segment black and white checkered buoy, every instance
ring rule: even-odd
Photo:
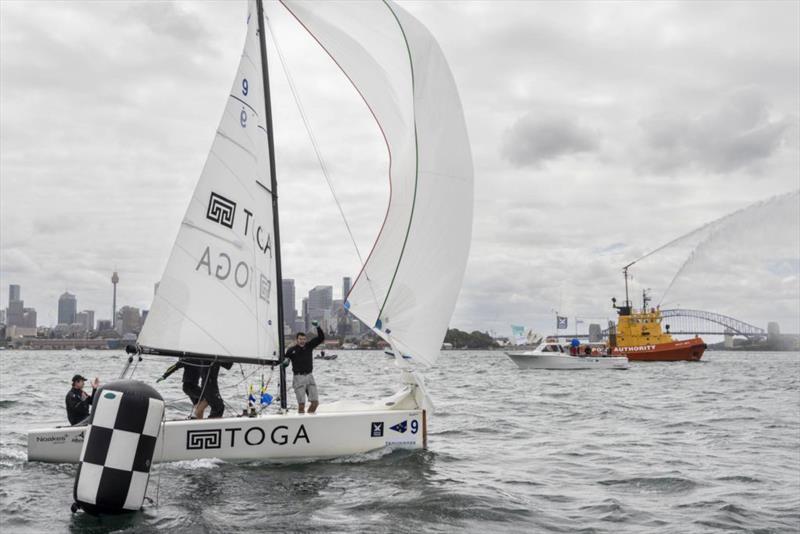
[[[153,456],[164,412],[164,400],[156,390],[144,383],[132,380],[121,380],[104,385],[96,392],[93,408],[86,433],[75,482],[73,512],[80,508],[91,514],[114,514],[139,510],[144,500]]]

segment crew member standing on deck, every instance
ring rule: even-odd
[[[221,366],[230,371],[233,364],[232,362],[213,362],[202,374],[202,378],[201,389],[202,395],[200,403],[195,411],[196,418],[202,419],[205,405],[212,407],[208,418],[221,418],[224,412],[225,405],[220,393],[218,383],[218,375]]]
[[[178,369],[183,368],[182,387],[183,392],[190,398],[193,406],[193,410],[189,417],[191,419],[201,417],[203,412],[208,405],[206,401],[201,399],[202,393],[202,389],[200,383],[203,370],[208,370],[209,365],[199,360],[188,358],[180,358],[175,364],[169,367],[161,377],[155,381],[160,382],[167,378]]]
[[[92,382],[92,394],[88,395],[83,389],[85,384],[86,378],[76,373],[72,379],[72,387],[65,397],[68,420],[71,425],[75,425],[86,419],[89,415],[90,411],[89,407],[93,401],[94,394],[99,385],[99,380],[96,376]]]
[[[316,321],[311,322],[317,329],[317,337],[307,341],[305,334],[301,332],[296,334],[296,344],[288,349],[282,365],[287,366],[291,360],[293,375],[293,381],[292,386],[295,392],[298,404],[298,413],[305,414],[306,395],[310,403],[308,414],[314,414],[319,404],[317,387],[313,375],[313,350],[324,341],[324,333]]]

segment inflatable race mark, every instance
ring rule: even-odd
[[[104,513],[113,514],[139,510],[144,500],[154,451],[164,412],[164,401],[158,392],[142,382],[130,380],[121,380],[104,385],[95,395],[94,407],[90,418],[75,480],[73,512],[80,508],[93,515]]]

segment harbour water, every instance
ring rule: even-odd
[[[101,518],[69,513],[76,466],[26,462],[26,429],[65,421],[64,398],[74,372],[108,381],[119,375],[126,357],[120,352],[5,352],[0,353],[0,530],[11,533],[70,532],[336,532],[798,532],[800,528],[800,353],[708,352],[699,363],[632,363],[629,371],[521,371],[501,352],[444,352],[436,368],[426,374],[437,410],[429,422],[429,449],[424,451],[379,451],[343,459],[280,466],[262,462],[239,464],[210,460],[155,465],[147,494],[153,500],[142,512],[123,517]],[[315,373],[323,402],[339,398],[369,399],[393,393],[399,381],[392,363],[380,352],[344,352],[334,361],[315,361]],[[247,382],[261,383],[259,372],[243,382],[249,370],[236,367],[220,376],[225,398],[233,406],[242,406]],[[169,403],[169,417],[184,417],[190,406],[181,393],[178,373],[158,386]],[[135,377],[152,383],[172,361],[150,357],[137,366]]]

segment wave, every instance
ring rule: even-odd
[[[225,461],[217,458],[200,458],[202,459],[184,460],[163,463],[162,466],[175,467],[173,468],[184,470],[202,470],[215,469],[226,463]]]
[[[0,409],[3,409],[11,407],[20,403],[16,400],[5,399],[1,399],[3,400],[0,400]]]
[[[633,477],[635,478],[604,480],[597,482],[602,485],[617,487],[622,489],[634,491],[657,493],[682,493],[692,491],[700,485],[689,479],[678,477]]]
[[[761,483],[762,480],[755,478],[750,477],[741,475],[733,475],[729,476],[718,477],[716,480],[721,481],[737,482],[750,483]]]

